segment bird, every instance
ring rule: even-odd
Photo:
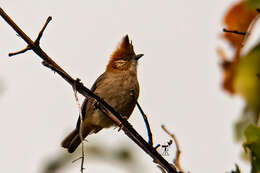
[[[110,57],[109,63],[107,64],[105,72],[97,78],[92,87],[91,91],[100,97],[104,100],[118,112],[123,118],[128,119],[132,113],[136,105],[139,94],[139,85],[137,77],[137,71],[138,61],[144,54],[135,54],[133,44],[129,40],[128,35],[125,35],[120,42],[115,50]],[[90,97],[86,97],[81,107],[82,119],[83,119],[82,128],[82,136],[84,140],[89,134],[97,133],[104,128],[108,128],[116,125],[104,114],[105,112],[100,109],[96,106],[97,102],[95,99],[89,96]],[[81,143],[81,140],[79,132],[80,126],[80,116],[77,122],[76,128],[62,141],[61,146],[66,149],[69,153],[73,153]]]

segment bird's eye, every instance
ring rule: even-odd
[[[123,57],[122,60],[127,61],[131,58],[128,56],[125,57]]]

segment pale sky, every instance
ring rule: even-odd
[[[183,169],[194,173],[209,172],[213,173],[226,172],[234,168],[235,163],[239,164],[243,172],[249,172],[249,166],[240,159],[241,145],[234,142],[233,137],[233,125],[243,107],[243,101],[237,97],[231,97],[221,89],[221,72],[219,66],[219,58],[216,53],[216,48],[224,45],[220,40],[220,34],[223,27],[221,21],[224,13],[233,2],[225,0],[205,1],[198,1],[164,0],[160,1],[150,0],[137,1],[115,0],[94,1],[84,0],[71,1],[65,0],[61,1],[17,0],[1,0],[0,5],[15,22],[34,40],[48,16],[52,16],[53,20],[48,26],[41,41],[41,47],[60,65],[74,77],[80,78],[89,89],[98,76],[103,73],[110,56],[124,35],[128,34],[134,45],[136,53],[143,53],[144,57],[140,61],[138,69],[138,76],[141,89],[139,101],[148,116],[154,136],[155,143],[163,143],[169,139],[160,127],[162,123],[176,135],[182,149],[181,162]],[[0,133],[1,138],[0,157],[0,171],[34,173],[40,171],[42,162],[58,152],[65,151],[60,147],[60,143],[64,136],[75,127],[78,115],[77,108],[71,87],[56,74],[41,65],[41,61],[37,55],[30,52],[10,58],[6,54],[23,48],[27,45],[12,29],[5,21],[0,18],[0,79],[5,83],[5,91],[0,97],[0,116],[1,120]],[[110,129],[91,136],[87,141],[104,141],[104,145],[109,143],[112,148],[119,143],[129,143],[138,156],[144,172],[155,173],[161,172],[155,167],[150,158],[121,132]],[[88,162],[86,172],[114,172],[119,173],[130,172],[122,166],[118,167],[97,160]],[[136,109],[129,121],[146,139],[146,130],[139,113]],[[64,168],[63,172],[79,172],[79,164]]]

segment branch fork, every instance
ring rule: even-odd
[[[42,37],[43,33],[45,30],[47,26],[52,19],[52,18],[53,17],[49,16],[46,21],[44,25],[40,31],[35,41],[34,40],[34,45],[39,48],[40,44],[40,40]],[[7,56],[11,56],[9,57],[24,53],[29,50],[33,50],[32,49],[30,45],[27,45],[27,47],[19,51],[7,54],[9,55]],[[22,37],[19,35],[18,35],[18,36]]]

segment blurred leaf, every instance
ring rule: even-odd
[[[232,6],[226,14],[224,18],[224,24],[226,25],[226,29],[231,30],[236,30],[240,32],[246,32],[251,22],[255,17],[258,14],[254,8],[254,10],[250,9],[249,10],[242,0]],[[223,37],[227,40],[236,48],[237,48],[241,47],[241,43],[243,42],[244,37],[245,36],[236,34],[223,32]]]
[[[255,113],[253,119],[254,117],[254,123],[256,123],[258,119],[258,114],[260,110],[260,80],[257,76],[257,74],[260,74],[260,44],[256,46],[249,52],[249,53],[241,58],[239,64],[238,62],[237,70],[235,74],[234,81],[233,83],[235,92],[244,98],[247,104],[249,109],[253,111]]]
[[[140,172],[139,169],[140,165],[136,160],[135,153],[131,150],[130,146],[122,145],[114,149],[112,149],[109,147],[103,144],[99,143],[94,143],[96,144],[91,144],[85,145],[85,154],[87,155],[86,160],[86,164],[88,164],[87,161],[91,159],[97,159],[100,161],[110,162],[112,163],[114,162],[119,164],[120,165],[124,164],[129,170],[136,172]],[[67,166],[73,166],[77,165],[71,162],[81,156],[81,147],[77,147],[79,148],[73,153],[68,153],[65,151],[54,155],[56,156],[54,156],[49,157],[52,159],[48,159],[44,165],[41,172],[44,173],[53,173],[58,172],[63,169]],[[76,161],[80,163],[80,160]]]
[[[129,149],[130,148],[122,148],[120,149],[116,152],[115,152],[117,159],[124,161],[127,161],[125,162],[132,160],[133,156]]]
[[[248,7],[252,9],[260,8],[260,0],[246,0],[244,1],[247,6]]]
[[[254,123],[254,119],[255,113],[246,106],[243,111],[242,114],[239,119],[235,122],[234,129],[235,136],[235,140],[240,141],[244,141],[245,139],[245,138],[244,134],[246,129],[249,125]],[[245,158],[247,158],[246,156],[248,155],[244,155]]]
[[[70,163],[71,163],[71,157],[70,155],[66,153],[67,154],[59,154],[54,157],[51,158],[53,159],[49,159],[43,167],[41,172],[44,173],[54,173],[56,172],[67,164]]]
[[[246,140],[245,144],[244,142],[244,147],[249,149],[251,154],[252,173],[259,173],[260,171],[260,127],[257,127],[253,125],[249,125],[245,132]]]
[[[244,37],[243,35],[238,35],[238,34],[223,32],[222,37],[230,43],[234,48],[234,54],[232,58],[231,59],[224,56],[223,57],[224,53],[223,49],[221,55],[222,60],[221,64],[223,72],[223,80],[222,85],[225,90],[229,93],[232,94],[236,94],[235,92],[233,83],[236,71],[237,71],[237,65],[239,64],[240,58],[240,54]],[[247,8],[243,2],[244,1],[240,1],[232,6],[228,11],[225,16],[223,20],[226,29],[229,30],[234,30],[242,32],[246,32],[247,31],[250,24],[257,14],[256,10],[251,10]]]

